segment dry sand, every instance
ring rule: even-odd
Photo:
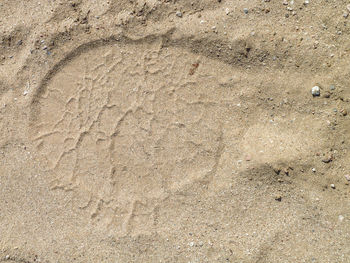
[[[312,0],[306,5],[303,0],[286,1],[170,0],[73,0],[1,0],[0,8],[0,262],[306,262],[350,262],[350,187],[346,178],[350,171],[350,118],[346,113],[350,108],[350,25],[345,0]],[[321,97],[313,97],[310,89],[317,84],[321,87]]]

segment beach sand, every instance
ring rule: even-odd
[[[108,0],[55,0],[1,0],[0,8],[0,262],[270,262],[350,262],[350,120],[348,116],[350,95],[350,31],[347,4],[344,0],[315,1],[207,0]],[[320,86],[320,96],[313,96],[311,91],[314,86]]]

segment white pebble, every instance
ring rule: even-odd
[[[313,96],[320,96],[320,87],[318,86],[314,86],[311,91]]]
[[[335,189],[335,185],[333,184],[330,185],[332,189]]]

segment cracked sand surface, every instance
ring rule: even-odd
[[[90,209],[92,218],[98,218],[109,225],[115,222],[114,228],[125,232],[129,222],[113,220],[113,213],[125,213],[126,220],[130,220],[130,214],[134,214],[135,203],[139,202],[147,208],[154,206],[155,200],[165,198],[172,192],[181,190],[182,186],[203,179],[208,176],[218,164],[221,130],[221,124],[217,121],[220,104],[210,98],[217,88],[215,77],[200,69],[196,77],[188,78],[188,70],[183,71],[183,65],[187,65],[196,59],[195,55],[183,53],[177,49],[160,50],[156,44],[144,48],[139,45],[127,45],[123,47],[116,45],[109,45],[92,50],[75,58],[53,76],[38,99],[38,106],[32,112],[32,124],[33,140],[44,161],[43,167],[52,173],[53,189],[59,188],[69,191],[79,191],[84,198],[78,206]],[[191,89],[196,90],[190,95]],[[209,64],[206,60],[201,63]]]

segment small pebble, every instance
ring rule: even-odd
[[[280,195],[276,195],[275,198],[275,200],[281,202],[282,200],[282,196]]]
[[[350,175],[348,174],[347,174],[344,176],[346,180],[350,182]]]
[[[335,86],[333,85],[331,85],[330,88],[330,90],[335,90]]]
[[[176,16],[177,16],[181,18],[183,16],[182,12],[178,11],[176,12]]]
[[[343,109],[340,111],[343,116],[347,116],[347,110],[345,109]]]
[[[334,184],[332,184],[329,186],[333,189],[335,189],[336,188]]]
[[[6,260],[9,260],[10,258],[9,254],[8,256],[7,254],[5,257]]]
[[[330,98],[331,94],[328,92],[327,92],[323,94],[323,97],[326,98]]]
[[[249,11],[248,8],[244,8],[243,11],[245,14],[248,14]]]
[[[316,96],[320,96],[320,87],[318,86],[314,86],[311,91],[313,96],[315,97]]]
[[[328,163],[332,162],[333,158],[333,156],[329,156],[327,157],[321,160],[323,161],[321,162]]]
[[[24,91],[23,94],[23,96],[26,96],[28,93],[28,91]]]
[[[314,168],[312,168],[312,172],[314,172],[315,174],[316,170],[315,168]]]

